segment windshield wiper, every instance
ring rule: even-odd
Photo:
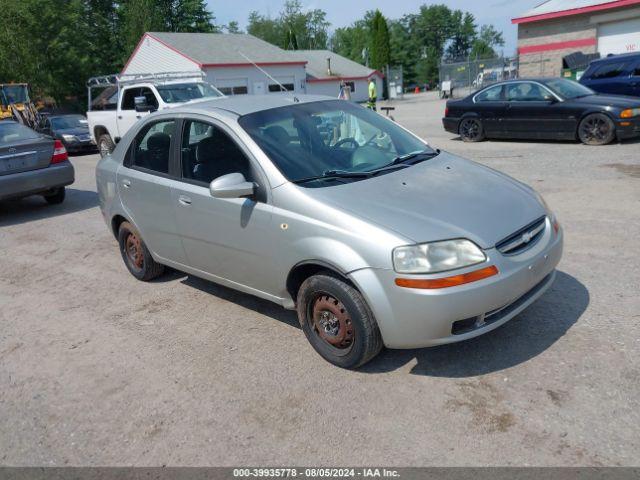
[[[327,170],[320,175],[298,179],[291,182],[296,184],[305,183],[311,181],[328,179],[343,178],[347,179],[352,178],[368,178],[373,174],[369,172],[353,172],[338,170]]]
[[[380,168],[382,169],[396,165],[403,164],[407,164],[412,165],[420,162],[434,157],[440,154],[440,150],[437,149],[432,151],[425,150],[421,151],[413,152],[403,155],[397,157],[392,161],[388,164]],[[418,158],[418,161],[410,161]]]

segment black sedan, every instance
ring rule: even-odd
[[[42,126],[39,131],[61,141],[65,147],[69,153],[95,151],[98,149],[91,139],[87,120],[83,115],[75,114],[67,114],[63,115],[51,115],[44,118]]]
[[[541,78],[512,80],[494,84],[470,95],[464,99],[447,101],[443,123],[445,130],[458,135],[466,142],[477,142],[486,138],[579,140],[587,145],[606,145],[616,138],[620,140],[640,135],[640,99],[634,97],[598,94],[575,81],[558,78]]]

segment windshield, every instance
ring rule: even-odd
[[[187,102],[192,100],[211,97],[211,98],[223,96],[222,93],[209,84],[203,83],[197,83],[187,83],[160,85],[156,87],[160,95],[165,103],[176,103]]]
[[[570,99],[594,94],[594,91],[572,80],[562,79],[553,79],[545,81],[545,84],[556,93],[565,99]]]
[[[52,129],[56,130],[60,130],[80,128],[88,128],[87,121],[84,116],[80,115],[72,115],[74,116],[54,117],[50,118]]]
[[[18,141],[40,138],[38,134],[32,130],[24,126],[14,122],[2,121],[0,124],[0,145],[1,145]]]
[[[26,103],[29,99],[26,85],[3,85],[2,88],[2,92],[1,99],[3,104],[6,105],[13,103]]]
[[[328,186],[328,174],[336,171],[341,174],[370,172],[389,165],[400,157],[420,152],[435,154],[427,145],[392,122],[372,111],[345,101],[335,100],[300,104],[252,113],[239,118],[239,123],[270,158],[287,179],[294,182],[315,177],[327,177],[304,185],[310,187]],[[354,175],[349,181],[366,178],[362,175]],[[331,177],[332,181],[346,182],[345,178]]]

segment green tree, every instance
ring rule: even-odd
[[[326,48],[328,41],[328,29],[330,24],[326,19],[326,12],[316,9],[305,12],[300,1],[296,0],[287,0],[284,4],[283,9],[277,18],[273,19],[254,11],[249,14],[247,32],[268,42],[286,49],[321,49]]]
[[[446,51],[446,57],[451,60],[459,60],[466,59],[469,55],[476,38],[476,28],[474,16],[469,12],[464,13],[459,10],[452,12],[451,21],[451,42]]]
[[[236,21],[230,21],[226,27],[227,33],[234,34],[243,33],[239,26],[238,22]]]
[[[388,27],[386,19],[379,10],[376,10],[371,23],[370,64],[371,67],[380,71],[384,71],[386,66],[390,65],[390,40]]]
[[[504,39],[502,33],[498,31],[491,25],[483,25],[481,28],[478,36],[473,43],[470,55],[473,58],[483,59],[496,57],[497,54],[494,48],[504,46]]]

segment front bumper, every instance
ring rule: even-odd
[[[512,256],[504,256],[494,249],[487,250],[488,263],[497,266],[500,274],[476,282],[449,288],[427,290],[397,287],[393,280],[403,276],[389,269],[364,269],[352,272],[349,276],[364,295],[378,323],[385,345],[390,348],[416,348],[451,343],[468,339],[490,331],[505,323],[530,305],[550,287],[555,277],[555,269],[562,255],[563,238],[562,229],[555,233],[548,218],[545,233],[537,243],[523,253]],[[477,265],[454,273],[464,273],[486,265]],[[420,278],[437,278],[438,275],[425,276]]]
[[[640,118],[638,117],[627,119],[619,119],[616,123],[616,135],[618,140],[622,140],[626,139],[633,138],[640,136]]]
[[[72,165],[69,161],[64,161],[44,168],[12,174],[8,174],[0,176],[0,200],[12,198],[18,198],[45,192],[51,189],[68,185],[74,183],[74,169]]]
[[[459,124],[460,120],[459,118],[447,117],[443,117],[442,119],[444,130],[451,133],[458,134],[459,132]]]

